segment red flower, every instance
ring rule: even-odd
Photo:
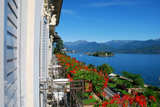
[[[74,74],[76,73],[74,69],[73,71],[69,71]]]
[[[71,82],[74,80],[71,78],[68,80]]]
[[[69,81],[73,81],[73,78],[71,78],[70,74],[67,74],[67,79],[68,77]]]
[[[124,95],[122,98],[123,101],[128,101],[130,97],[129,95]]]
[[[67,78],[71,78],[70,74],[67,74]]]
[[[102,104],[102,107],[106,107],[109,103],[106,101],[105,100]]]
[[[102,92],[102,94],[105,98],[106,94],[107,96],[106,92]]]
[[[100,96],[100,93],[95,94],[98,96]]]
[[[93,69],[94,72],[97,72],[97,69]]]
[[[147,107],[147,104],[145,96],[141,95],[142,96],[136,96],[135,101],[142,107]]]
[[[156,102],[156,98],[153,96],[149,96],[149,99],[154,101],[155,102]]]
[[[110,102],[110,104],[113,104],[115,101],[115,99],[112,99]]]
[[[121,98],[120,97],[120,95],[118,94],[116,94],[112,97],[115,99]]]
[[[134,98],[130,97],[129,100],[130,105],[133,104],[134,100]]]
[[[123,103],[123,107],[125,107],[125,103]]]
[[[94,97],[90,95],[89,98],[92,99]]]

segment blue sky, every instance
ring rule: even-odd
[[[83,40],[92,41],[103,42],[111,40],[143,40],[160,38],[160,0],[64,0],[62,10],[61,16],[60,23],[56,30],[65,42],[66,41],[70,41]]]

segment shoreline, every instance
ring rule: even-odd
[[[128,52],[130,53],[124,52],[114,52],[116,56],[116,54],[131,54],[135,55],[133,54],[138,55],[160,55],[160,53],[132,53]],[[89,55],[85,53],[87,52],[79,53],[81,52],[79,52],[65,52],[68,54],[82,54]],[[114,55],[113,54],[113,56],[114,56]]]
[[[124,79],[130,82],[134,81],[124,76],[122,76],[116,73],[110,73],[113,75],[117,75],[112,77],[119,77],[120,79]],[[151,86],[152,87],[156,87],[160,89],[160,86],[155,86],[151,84],[144,83],[144,87],[146,88]]]
[[[143,78],[145,82],[146,85],[151,86],[158,87],[159,89],[160,85],[160,81],[157,79],[160,77],[156,77],[160,74],[157,72],[154,71],[156,71],[160,68],[156,66],[154,67],[154,66],[157,62],[157,60],[156,60],[159,55],[153,55],[153,56],[151,55],[151,58],[150,56],[150,55],[145,55],[147,54],[141,56],[140,54],[138,57],[140,58],[142,58],[142,63],[146,62],[145,58],[149,58],[152,60],[154,57],[154,61],[155,59],[156,61],[153,62],[155,63],[150,62],[153,64],[149,66],[156,68],[155,67],[157,68],[153,71],[153,69],[142,69],[146,66],[149,64],[145,64],[144,66],[142,66],[138,64],[134,65],[137,66],[137,65],[142,67],[140,68],[134,68],[134,70],[131,68],[133,67],[127,67],[131,65],[132,64],[129,64],[122,60],[122,59],[122,57],[127,57],[127,58],[129,57],[130,59],[128,61],[132,61],[133,59],[135,61],[133,57],[137,57],[137,56],[139,54],[116,54],[115,56],[106,58],[104,57],[99,57],[89,56],[85,54],[81,53],[67,53],[69,56],[77,58],[82,62],[86,63],[87,64],[92,64],[97,66],[98,65],[103,65],[101,64],[106,63],[110,65],[115,68],[116,72],[116,74],[121,74],[121,71],[125,70],[132,73],[140,74]],[[148,70],[155,72],[154,74],[156,76],[154,76],[154,78],[148,73],[150,72],[145,72],[147,71],[145,70],[150,71]],[[124,69],[115,67],[118,66],[116,65],[124,67],[124,65],[126,65],[127,69],[128,70]],[[151,80],[150,82],[147,78],[150,78]],[[120,60],[117,58],[121,57]],[[134,71],[138,71],[136,72],[132,72]],[[121,61],[120,63],[121,59],[122,61],[122,63]],[[112,58],[112,62],[111,60]],[[114,64],[113,62],[114,60]],[[115,62],[116,60],[116,64]],[[123,64],[125,63],[127,64]],[[133,55],[135,56],[132,56]],[[145,74],[146,73],[148,74]],[[155,74],[158,74],[156,75]]]

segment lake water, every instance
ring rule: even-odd
[[[68,54],[69,56],[74,57],[78,60],[86,63],[87,64],[92,64],[97,65],[106,64],[104,63],[108,64],[114,68],[115,73],[120,74],[121,74],[121,71],[125,71],[133,73],[140,74],[143,78],[146,84],[148,84],[160,87],[160,55],[154,54],[115,54],[115,56],[111,57],[98,57],[90,56],[83,54]]]

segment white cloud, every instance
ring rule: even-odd
[[[133,5],[137,3],[135,2],[131,1],[133,2],[129,1],[131,2],[127,1],[112,1],[110,2],[98,2],[92,3],[87,6],[92,7],[102,7],[115,6],[124,6]]]
[[[62,13],[72,15],[76,14],[74,13],[76,12],[70,9],[62,9]]]
[[[82,19],[82,17],[78,15],[78,13],[77,12],[70,9],[62,9],[62,14],[67,15],[71,15],[69,16],[74,17],[78,19]]]

